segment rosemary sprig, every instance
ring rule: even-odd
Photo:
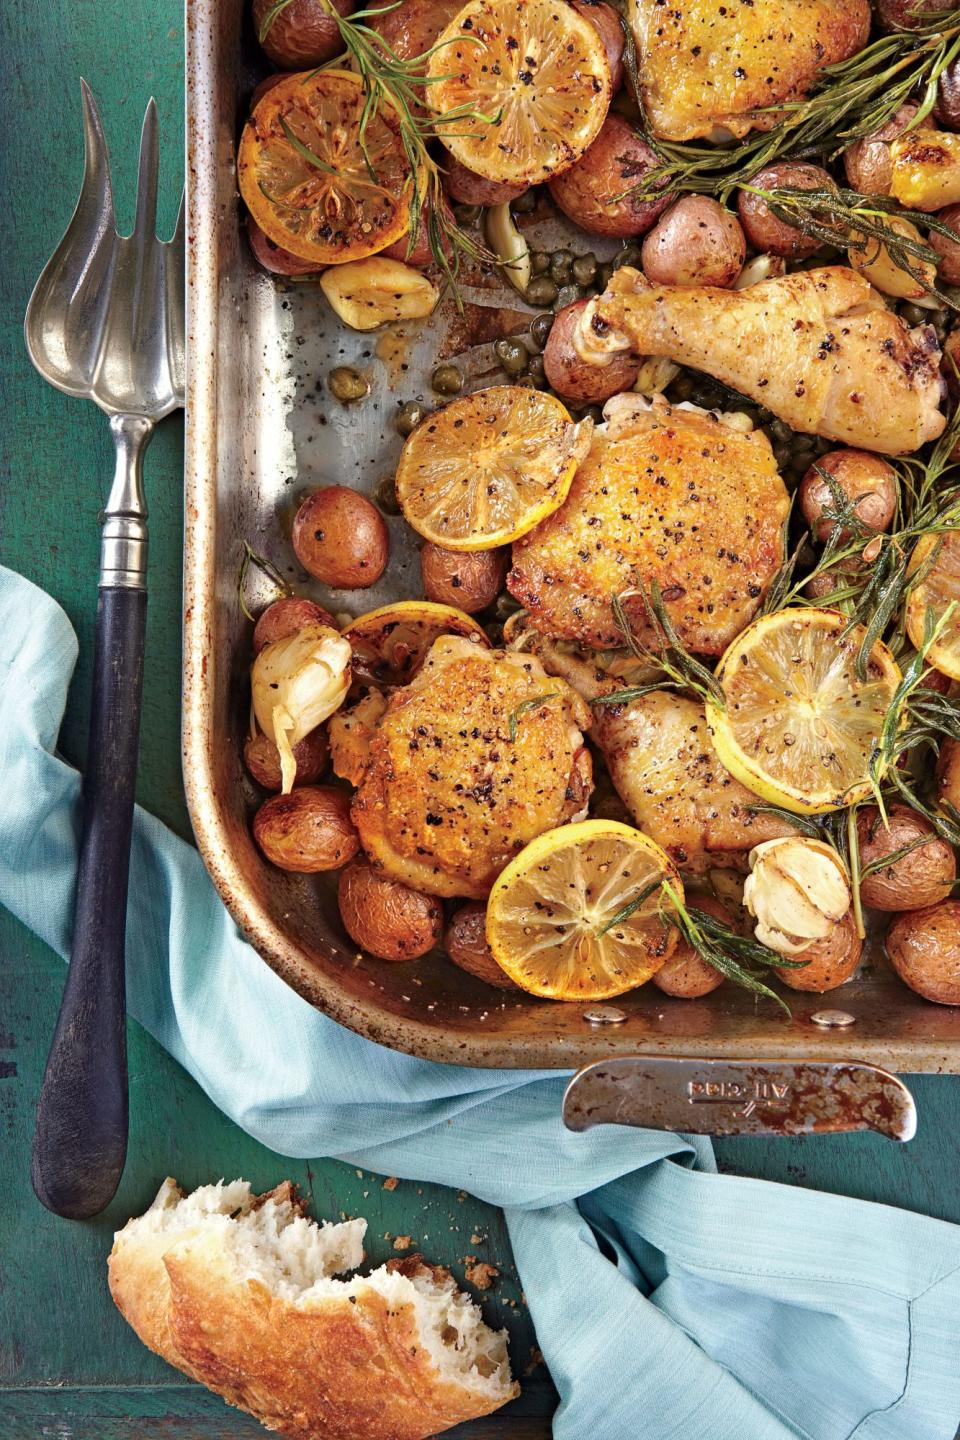
[[[560,692],[553,691],[545,693],[526,700],[517,706],[508,718],[508,730],[511,743],[516,741],[518,733],[518,720],[525,714],[537,708],[551,700],[559,697]]]
[[[792,960],[778,954],[754,940],[741,935],[714,917],[692,906],[688,908],[670,881],[665,879],[661,883],[665,903],[660,910],[664,918],[678,930],[683,940],[707,963],[732,982],[753,993],[771,999],[792,1019],[791,1012],[784,999],[758,977],[772,968],[798,968],[808,963],[802,960]]]
[[[960,52],[960,7],[928,18],[910,32],[882,35],[847,60],[823,68],[812,94],[805,100],[787,102],[751,113],[755,117],[774,114],[782,118],[768,131],[755,132],[727,147],[660,141],[646,126],[646,138],[660,161],[640,181],[633,191],[644,196],[665,188],[673,193],[689,191],[718,194],[722,199],[772,161],[791,157],[833,157],[853,141],[880,128],[916,90],[922,92],[915,127],[934,107],[938,78]],[[629,82],[639,90],[635,56],[624,55]]]
[[[637,896],[614,913],[596,933],[596,937],[600,938],[617,925],[629,918],[658,890],[666,883],[658,877],[641,890]]]
[[[354,11],[349,17],[338,14],[331,0],[319,1],[337,25],[346,55],[365,84],[366,98],[359,122],[359,138],[372,182],[376,182],[376,169],[366,149],[366,136],[372,120],[384,108],[394,117],[412,180],[409,208],[408,255],[414,251],[423,225],[434,263],[447,280],[460,307],[457,279],[465,261],[494,264],[497,258],[458,224],[444,201],[440,168],[429,147],[432,139],[456,135],[455,126],[466,119],[496,124],[499,115],[486,116],[466,104],[440,115],[424,106],[425,88],[441,78],[423,74],[427,60],[440,49],[439,44],[405,60],[367,21],[397,7],[394,3]],[[319,169],[336,173],[314,154],[281,122],[284,134],[298,154]],[[276,0],[265,15],[259,31],[260,43],[292,0]],[[342,64],[342,54],[328,64]]]
[[[892,263],[909,274],[923,290],[954,311],[960,310],[960,306],[927,278],[931,267],[934,274],[941,257],[928,243],[900,233],[889,221],[906,220],[913,224],[919,219],[927,230],[955,239],[955,233],[934,215],[921,216],[900,206],[890,197],[866,196],[847,188],[806,190],[793,187],[764,188],[746,183],[739,188],[765,201],[776,218],[800,230],[823,245],[857,252],[872,261],[885,249]]]
[[[649,596],[641,580],[637,579],[631,590],[612,595],[611,604],[615,622],[635,655],[645,663],[657,663],[677,688],[692,688],[705,699],[710,697],[720,705],[726,704],[723,690],[713,673],[691,654],[682,643],[666,611],[659,583],[655,579],[651,584]],[[639,595],[656,640],[654,649],[645,649],[637,639],[623,604],[625,596]],[[653,688],[664,688],[662,684]]]
[[[290,596],[293,592],[291,587],[273,563],[262,555],[254,551],[248,542],[244,541],[244,554],[238,574],[237,585],[238,601],[243,614],[248,621],[255,623],[256,617],[251,612],[246,603],[245,594],[247,578],[251,564],[261,571],[280,591],[283,598]]]

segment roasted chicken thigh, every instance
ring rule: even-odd
[[[607,403],[607,423],[595,432],[590,452],[578,470],[566,501],[555,513],[514,544],[508,589],[524,605],[535,629],[597,647],[625,643],[610,601],[618,594],[636,635],[645,645],[658,643],[637,582],[648,590],[658,582],[667,611],[683,643],[694,652],[719,655],[753,617],[783,558],[783,528],[789,504],[767,437],[758,431],[743,432],[713,414],[626,394]]]
[[[644,356],[661,356],[704,372],[759,402],[797,431],[812,433],[855,447],[890,455],[909,453],[940,434],[947,423],[941,411],[940,350],[933,327],[907,328],[863,277],[847,267],[835,266],[777,277],[740,290],[652,285],[637,271],[625,266],[615,273],[607,290],[584,310],[574,342],[583,359],[608,359],[610,353],[627,349]]]
[[[430,895],[484,898],[501,869],[533,838],[577,816],[585,808],[591,791],[591,761],[581,733],[590,723],[589,708],[564,680],[549,678],[536,658],[513,652],[487,651],[460,637],[444,636],[435,642],[417,678],[392,695],[370,743],[370,759],[353,802],[352,815],[367,854],[384,873]]]
[[[805,96],[825,66],[853,55],[865,45],[870,27],[870,0],[725,0],[629,0],[628,17],[635,42],[643,105],[655,136],[677,141],[721,135],[741,137],[753,129],[769,129],[779,117],[774,107],[780,102]]]

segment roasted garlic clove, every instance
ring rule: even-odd
[[[431,314],[439,299],[439,292],[427,277],[407,264],[379,256],[329,267],[320,278],[320,287],[339,318],[354,330],[369,331],[395,320],[425,318]]]
[[[825,843],[807,837],[790,837],[768,841],[756,847],[750,853],[751,872],[744,882],[743,903],[756,921],[755,936],[760,943],[783,955],[801,955],[812,942],[825,938],[847,913],[851,903],[851,894],[845,869],[837,852]]]

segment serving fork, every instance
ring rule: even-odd
[[[122,238],[116,228],[107,146],[95,100],[81,80],[85,151],[84,178],[73,219],[34,288],[25,317],[25,342],[34,365],[46,380],[69,395],[93,400],[108,417],[116,448],[115,472],[103,516],[90,730],[83,794],[82,831],[70,965],[38,1103],[31,1176],[36,1196],[49,1210],[74,1219],[101,1212],[116,1191],[125,1162],[128,1118],[125,1022],[124,936],[141,701],[146,617],[147,513],[142,480],[142,457],[157,422],[184,403],[185,219],[183,201],[173,239],[163,243],[156,235],[159,141],[156,105],[151,98],[143,121],[134,230]]]

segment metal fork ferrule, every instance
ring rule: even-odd
[[[141,416],[115,415],[109,420],[116,447],[116,463],[113,482],[103,514],[100,575],[100,585],[133,588],[146,588],[148,542],[147,509],[142,480],[142,454],[154,428],[153,422]]]

